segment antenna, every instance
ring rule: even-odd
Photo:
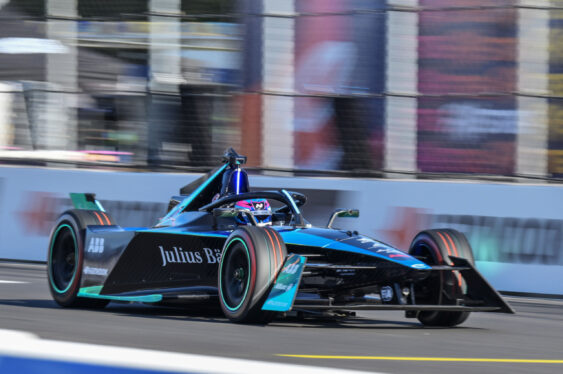
[[[228,163],[232,168],[237,168],[241,165],[246,163],[248,157],[240,155],[232,148],[228,148],[224,153],[222,162],[224,163]]]

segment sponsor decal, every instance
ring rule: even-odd
[[[106,276],[108,273],[108,269],[103,268],[99,268],[86,266],[83,270],[83,272],[84,274],[101,276]]]
[[[391,287],[389,286],[383,286],[380,291],[382,300],[386,302],[388,302],[392,300],[393,296],[393,291]]]
[[[391,258],[406,258],[410,257],[406,254],[396,249],[389,247],[385,247],[387,248],[380,248],[375,251],[380,254],[386,255]]]
[[[88,247],[87,252],[92,253],[103,253],[104,251],[104,238],[93,237],[95,238],[91,238]]]
[[[419,269],[425,269],[429,268],[428,265],[422,264],[415,264],[411,265],[412,268]]]
[[[195,251],[185,250],[181,247],[174,247],[170,250],[165,250],[163,246],[158,246],[161,255],[162,265],[163,268],[169,264],[187,264],[185,263],[194,264],[199,264],[203,263],[212,264],[218,264],[221,258],[221,250],[219,249],[203,248],[203,251]]]
[[[268,310],[282,312],[289,311],[292,307],[300,281],[301,275],[307,258],[293,254],[290,254],[276,279],[274,286],[270,292],[266,301],[262,307],[262,310]]]
[[[270,215],[271,213],[271,211],[265,210],[255,210],[254,212],[253,210],[253,215],[257,216],[261,216]]]
[[[287,302],[283,301],[269,300],[268,302],[268,306],[271,307],[277,307],[284,308],[284,311],[286,307],[287,309]],[[265,310],[270,310],[269,308]]]
[[[364,236],[360,236],[360,237],[356,239],[359,243],[364,244],[364,248],[375,252],[381,255],[387,256],[387,257],[401,260],[402,259],[406,259],[410,258],[410,256],[401,251],[383,244],[370,238]]]
[[[298,263],[292,263],[288,265],[282,269],[282,273],[283,272],[287,274],[295,274],[300,268],[300,264]]]
[[[294,283],[284,284],[280,282],[279,282],[274,285],[274,289],[284,291],[291,289],[295,284]]]

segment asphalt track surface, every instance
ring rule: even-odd
[[[508,299],[518,314],[474,313],[464,324],[456,328],[424,328],[415,320],[405,318],[401,312],[360,312],[356,318],[343,321],[280,319],[267,326],[244,326],[230,323],[218,313],[191,312],[185,309],[113,303],[103,310],[60,309],[52,300],[48,291],[44,265],[0,263],[0,328],[31,332],[47,339],[100,344],[288,363],[393,373],[511,373],[563,373],[563,300]],[[289,357],[280,355],[317,355],[325,357]]]

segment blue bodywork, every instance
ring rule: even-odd
[[[230,287],[221,283],[221,265],[233,259],[227,240],[231,235],[241,241],[241,235],[260,250],[247,252],[248,270],[244,270],[244,264],[226,274],[232,274],[230,282],[239,282],[243,273],[247,279],[247,290],[252,274],[262,283],[254,301],[263,311],[288,312],[295,306],[296,310],[334,310],[359,308],[392,309],[412,311],[445,310],[449,312],[511,310],[468,260],[449,255],[453,265],[435,264],[429,256],[414,257],[385,243],[355,232],[330,228],[331,222],[344,211],[338,210],[331,215],[328,227],[314,227],[306,221],[300,209],[307,199],[302,193],[282,189],[275,191],[249,191],[243,186],[240,166],[244,161],[242,156],[229,152],[228,162],[182,188],[179,196],[172,197],[166,215],[152,228],[122,228],[112,221],[92,194],[74,194],[72,200],[76,208],[98,218],[85,225],[83,262],[78,297],[106,300],[164,303],[172,300],[196,302],[219,297],[222,306],[228,304],[218,295]],[[268,214],[271,218],[264,229],[240,229],[241,215],[257,228],[266,224],[237,202],[264,199],[278,203]],[[441,300],[445,287],[457,290],[443,306]],[[444,271],[450,271],[455,282],[443,283]],[[473,300],[461,293],[465,286],[468,295],[483,294],[482,298]],[[416,305],[415,294],[421,295],[422,305]],[[417,258],[427,258],[429,265]],[[468,305],[459,305],[466,300]]]
[[[273,226],[272,228],[278,231],[281,235],[286,245],[291,245],[317,247],[363,255],[374,257],[378,259],[390,261],[403,266],[419,270],[430,270],[430,266],[404,252],[371,238],[361,235],[348,236],[346,232],[333,229],[279,227]],[[215,231],[197,232],[184,227],[167,227],[165,228],[157,228],[137,229],[136,232],[147,232],[164,233],[180,235],[189,235],[211,237],[222,237],[227,238],[232,231]],[[335,232],[342,234],[339,239],[329,238],[335,236]]]
[[[409,271],[430,270],[430,266],[407,254],[384,243],[356,233],[328,228],[315,228],[306,222],[299,209],[299,203],[293,198],[299,194],[285,190],[239,194],[240,199],[250,198],[254,194],[264,195],[265,198],[281,199],[287,207],[288,214],[292,214],[295,219],[293,225],[276,225],[268,226],[278,232],[288,249],[288,256],[285,260],[286,265],[294,262],[298,264],[298,271],[290,275],[282,269],[273,284],[290,284],[292,287],[279,287],[271,292],[264,306],[264,310],[283,311],[290,310],[296,296],[301,277],[306,261],[306,257],[298,255],[312,248],[321,253],[327,253],[333,251],[343,258],[358,256],[365,262],[374,264],[383,262],[392,263],[405,270],[400,274],[405,274]],[[238,226],[234,220],[230,227],[213,227],[215,220],[213,210],[231,203],[228,196],[213,203],[203,206],[204,202],[209,201],[218,187],[218,182],[228,170],[225,165],[209,173],[207,178],[198,181],[189,195],[175,197],[177,204],[152,228],[122,228],[116,225],[104,226],[90,226],[86,232],[86,243],[90,243],[92,239],[105,241],[105,251],[103,256],[87,253],[85,265],[96,271],[101,269],[109,274],[115,269],[116,264],[135,237],[141,235],[164,234],[171,237],[179,236],[178,240],[182,243],[181,237],[213,238],[224,241]],[[159,302],[162,298],[159,292],[155,294],[127,295],[104,294],[99,273],[92,275],[85,275],[79,297],[99,298],[124,301]],[[75,194],[75,201],[90,201],[91,210],[97,208],[99,204],[91,194],[82,196]],[[287,265],[282,268],[287,270]]]
[[[286,244],[311,246],[369,256],[393,262],[408,267],[419,270],[429,270],[431,267],[404,252],[383,243],[362,235],[348,235],[344,232],[332,229],[308,228],[301,229],[299,228],[291,230],[280,230],[280,233]],[[335,236],[335,232],[340,233],[340,239],[335,239],[327,238],[326,236]]]

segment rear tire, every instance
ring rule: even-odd
[[[287,255],[286,247],[280,235],[275,230],[265,227],[246,226],[235,230],[228,238],[223,248],[218,274],[218,285],[220,306],[225,316],[233,322],[242,323],[259,323],[264,324],[269,322],[276,316],[276,312],[263,311],[261,308],[266,299],[280,269]]]
[[[84,255],[85,228],[89,225],[100,225],[93,211],[73,209],[67,211],[60,216],[50,236],[47,263],[47,270],[49,289],[53,298],[60,306],[69,307],[103,308],[108,304],[109,300],[98,300],[81,298],[77,296],[80,287]]]
[[[423,258],[424,262],[430,265],[453,265],[450,256],[464,258],[474,265],[474,258],[472,250],[464,234],[452,229],[423,230],[414,239],[409,250],[409,254]],[[439,274],[433,275],[415,288],[415,295],[420,294],[424,295],[421,301],[417,298],[416,303],[426,304],[453,305],[458,297],[466,293],[466,283],[458,272],[450,271],[440,271]],[[424,311],[418,313],[417,318],[423,325],[430,326],[452,327],[463,323],[469,316],[470,312],[434,311]]]

